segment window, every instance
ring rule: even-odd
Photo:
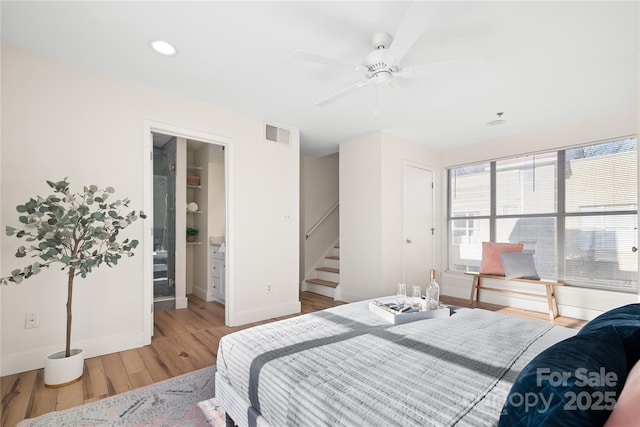
[[[557,278],[576,285],[638,292],[637,244],[637,141],[634,137],[615,140],[568,149],[450,168],[448,172],[448,191],[449,269],[457,271],[479,271],[482,241],[524,243],[524,251],[534,253],[538,272],[542,277]]]

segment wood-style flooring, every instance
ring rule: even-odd
[[[224,326],[224,307],[219,303],[205,302],[194,296],[189,296],[189,309],[159,311],[155,313],[154,335],[151,345],[117,353],[86,359],[84,374],[79,382],[60,388],[46,388],[43,384],[43,368],[0,378],[2,402],[0,419],[2,427],[12,427],[25,418],[32,418],[51,411],[61,410],[97,400],[215,364],[219,339],[228,333],[282,318],[232,328]],[[303,314],[342,304],[329,298],[303,291],[300,295]],[[532,319],[549,322],[547,314],[527,311],[477,302],[476,307]],[[580,328],[586,321],[559,317],[554,323],[565,327]],[[442,301],[447,304],[469,307],[468,300],[446,297],[442,297]]]

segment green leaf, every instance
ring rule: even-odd
[[[22,213],[26,212],[27,211],[27,207],[24,205],[18,205],[16,208],[17,212]]]
[[[53,257],[59,254],[61,252],[56,248],[52,247],[47,251],[47,255],[51,257]]]
[[[6,234],[7,236],[11,236],[15,233],[17,229],[13,227],[9,226],[6,226]]]
[[[56,191],[62,192],[66,191],[69,185],[69,183],[67,180],[67,178],[66,178],[62,181],[60,181],[56,183],[55,187]]]

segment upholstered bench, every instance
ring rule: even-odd
[[[546,299],[548,306],[550,320],[554,320],[558,315],[557,299],[555,293],[555,286],[561,286],[562,283],[554,280],[540,279],[539,280],[519,278],[510,278],[508,279],[503,276],[499,276],[475,273],[468,272],[467,275],[473,276],[472,288],[469,303],[479,302],[481,288],[482,289],[498,292],[503,292],[512,294],[525,295],[530,297]],[[510,281],[541,286],[545,286],[546,290],[545,294],[529,292],[504,288],[488,287],[483,285],[483,279]]]

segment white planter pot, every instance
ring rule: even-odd
[[[44,372],[44,382],[46,387],[61,387],[72,383],[80,379],[83,375],[84,359],[84,351],[80,349],[71,349],[71,357],[65,357],[65,351],[62,351],[50,354],[46,357]]]

